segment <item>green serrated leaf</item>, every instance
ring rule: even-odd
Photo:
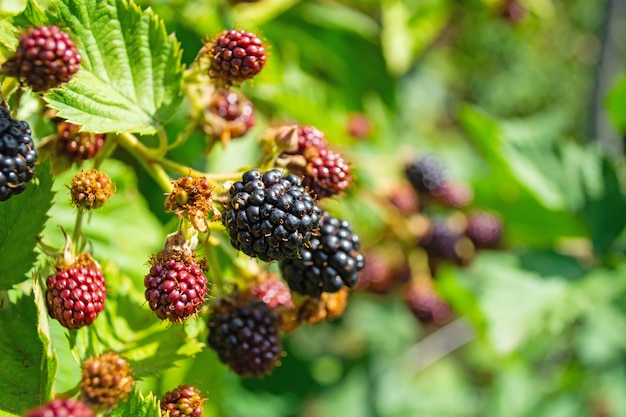
[[[49,20],[48,16],[43,8],[34,0],[27,0],[25,8],[22,12],[15,17],[15,24],[20,27],[24,28],[33,27],[43,26],[49,24]]]
[[[53,178],[51,173],[49,159],[36,166],[36,176],[23,193],[19,194],[0,204],[0,290],[7,289],[26,279],[26,273],[31,269],[37,258],[35,247],[37,243],[37,238],[43,230],[48,217],[47,213],[52,203],[53,195],[52,188]]]
[[[124,0],[86,0],[82,2],[63,0],[56,3],[59,18],[67,24],[83,60],[81,68],[71,82],[46,94],[45,98],[49,106],[59,111],[59,116],[94,132],[134,132],[144,134],[153,133],[174,114],[182,99],[182,83],[183,67],[181,63],[182,52],[179,43],[173,35],[168,35],[163,22],[149,9],[143,11],[134,3]]]
[[[18,28],[13,24],[12,20],[8,17],[3,17],[0,21],[0,45],[1,45],[11,51],[15,50],[17,46],[18,42],[17,34],[19,33]]]
[[[160,417],[160,409],[158,401],[152,393],[150,393],[144,397],[138,385],[136,384],[130,394],[126,401],[121,404],[113,411],[106,415],[110,417],[134,417],[138,416],[147,417]]]
[[[41,307],[42,295],[36,287],[34,294],[20,296],[15,303],[0,311],[0,369],[3,376],[0,380],[0,410],[21,415],[24,411],[46,402],[52,397],[51,388],[56,368],[56,361],[50,350],[50,341],[41,322],[42,311]]]

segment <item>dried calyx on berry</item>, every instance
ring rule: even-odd
[[[174,212],[177,216],[182,217],[187,219],[198,232],[206,232],[208,228],[207,218],[213,210],[213,206],[211,198],[212,194],[212,189],[205,177],[194,178],[187,176],[172,181],[173,189],[167,196],[165,202],[165,212]]]
[[[243,82],[256,76],[263,68],[267,60],[266,50],[262,41],[253,33],[243,30],[227,30],[218,35],[204,46],[203,51],[210,62],[209,75],[218,86],[222,87],[226,87]]]
[[[34,176],[38,155],[32,138],[30,126],[26,122],[13,119],[9,111],[6,107],[0,105],[0,201],[4,201],[15,195],[22,193]]]
[[[256,121],[253,103],[242,94],[238,92],[220,88],[213,92],[211,99],[207,108],[204,112],[204,122],[203,127],[206,134],[222,142],[225,147],[230,140],[242,137],[255,125]]]
[[[144,278],[145,292],[145,298],[151,309],[159,319],[176,323],[181,322],[198,313],[208,296],[209,284],[204,272],[208,268],[204,259],[197,261],[192,249],[188,247],[184,236],[180,231],[167,236],[165,248],[150,259],[151,270]]]
[[[161,416],[178,417],[203,417],[203,406],[205,399],[197,388],[189,385],[182,384],[163,395],[160,401]]]
[[[302,323],[306,323],[310,325],[314,325],[331,321],[341,316],[346,308],[350,289],[344,286],[341,290],[333,293],[324,292],[319,297],[301,296],[296,298],[295,307],[281,311],[281,328],[283,331],[290,332],[296,329]]]
[[[87,325],[91,325],[103,310],[106,294],[106,286],[105,279],[98,264],[89,254],[84,253],[78,255],[73,262],[64,261],[56,266],[56,273],[47,277],[46,303],[49,315],[59,321],[61,325],[69,329],[77,329]]]
[[[281,154],[281,163],[285,165],[287,169],[296,174],[303,177],[302,183],[310,192],[318,198],[328,197],[342,194],[348,189],[352,182],[350,166],[338,152],[328,148],[328,143],[323,133],[314,126],[301,126],[297,128],[298,141],[297,145]],[[289,157],[291,155],[296,157]]]
[[[115,194],[115,185],[106,173],[94,169],[86,170],[82,170],[72,178],[70,189],[72,203],[78,208],[88,210],[100,208]]]
[[[208,322],[209,335],[208,340],[209,346],[217,352],[219,359],[239,375],[256,377],[268,373],[278,365],[283,352],[280,335],[280,315],[266,303],[253,299],[247,299],[236,294],[232,297],[219,298],[211,310]]]
[[[82,362],[82,370],[80,386],[82,400],[89,405],[100,410],[107,411],[117,407],[121,402],[125,401],[132,389],[133,379],[129,363],[115,352],[109,352],[98,356],[86,359]]]
[[[305,189],[296,175],[290,174],[285,176],[280,170],[274,169],[263,173],[257,169],[244,172],[241,181],[234,182],[229,191],[230,197],[222,214],[222,221],[229,234],[232,246],[246,254],[266,262],[297,257],[299,252],[311,239],[318,229],[321,211],[314,199]]]
[[[70,399],[64,399],[58,398],[31,410],[26,413],[26,417],[69,417],[67,416],[76,417],[94,417],[95,415],[91,408],[81,401]]]
[[[360,238],[353,232],[349,222],[334,217],[325,211],[321,220],[318,234],[312,238],[309,246],[301,249],[299,257],[282,260],[279,264],[282,275],[292,290],[304,295],[318,297],[324,292],[337,292],[345,286],[351,288],[357,283],[358,273],[365,266],[365,259],[360,250]]]
[[[9,76],[16,77],[31,87],[35,92],[44,92],[52,88],[56,88],[69,81],[78,70],[81,62],[81,57],[69,35],[56,26],[42,26],[28,29],[19,39],[19,43],[16,52],[2,66],[0,72]]]

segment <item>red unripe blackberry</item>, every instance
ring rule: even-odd
[[[341,155],[330,149],[320,149],[313,147],[309,147],[304,152],[304,156],[307,160],[307,164],[302,182],[305,187],[306,187],[319,198],[341,195],[351,184],[350,168]]]
[[[279,332],[280,320],[278,313],[270,308],[266,303],[256,300],[231,300],[223,297],[214,306],[208,321],[209,334],[208,339],[209,346],[216,351],[221,362],[229,366],[233,371],[242,376],[258,376],[268,373],[277,365],[283,351]]]
[[[251,298],[264,302],[269,305],[271,309],[284,308],[293,308],[294,306],[290,290],[277,274],[273,273],[266,273],[257,277],[250,287],[246,289],[246,294],[249,294]]]
[[[421,323],[426,324],[432,323],[438,325],[443,325],[452,320],[452,312],[447,302],[441,298],[437,292],[432,288],[426,285],[420,284],[409,284],[405,290],[404,299],[405,303],[411,312]]]
[[[484,211],[475,211],[468,214],[467,219],[467,225],[466,234],[478,249],[491,249],[499,247],[502,239],[503,227],[501,217],[495,213]]]
[[[6,107],[0,106],[0,201],[4,201],[15,195],[22,193],[34,176],[38,155],[31,134],[31,130],[29,126],[26,122],[16,120],[12,118],[9,111]]]
[[[438,158],[433,155],[423,155],[416,157],[407,163],[405,167],[405,173],[406,177],[414,188],[419,192],[424,193],[431,194],[443,184],[445,180],[445,175],[443,163]]]
[[[82,370],[80,386],[81,392],[81,399],[93,407],[104,410],[110,410],[116,407],[119,403],[124,402],[132,389],[133,379],[131,373],[131,369],[127,361],[114,352],[109,352],[98,356],[84,360],[82,364]]]
[[[254,77],[263,69],[267,59],[266,51],[262,41],[253,33],[242,30],[229,30],[223,32],[207,45],[210,62],[209,75],[219,86],[227,86],[245,81]]]
[[[68,266],[59,266],[57,273],[49,276],[47,280],[46,303],[50,316],[60,322],[62,326],[71,329],[77,329],[92,324],[104,308],[104,301],[106,297],[106,283],[98,265],[89,255],[81,254],[78,261]]]
[[[206,299],[208,290],[208,282],[201,267],[192,259],[180,257],[167,258],[167,254],[155,258],[149,273],[144,279],[145,291],[145,297],[150,307],[161,320],[168,320],[172,322],[180,322],[197,313]]]
[[[95,415],[91,408],[82,402],[71,399],[55,399],[48,403],[31,410],[26,415],[26,417],[94,417]]]
[[[205,400],[197,388],[189,385],[179,385],[179,386],[165,394],[160,401],[161,416],[178,417],[203,417],[203,405]]]
[[[438,188],[433,191],[433,194],[437,201],[446,206],[454,208],[462,208],[468,206],[472,201],[474,197],[473,190],[468,186],[464,184],[447,181],[444,181]]]
[[[18,47],[14,55],[5,62],[2,67],[2,72],[10,76],[16,77],[31,87],[34,91],[41,92],[58,87],[64,83],[69,81],[78,70],[81,62],[81,57],[69,35],[55,26],[42,26],[35,28],[31,28],[20,37]]]
[[[240,93],[224,89],[218,89],[212,96],[208,109],[207,120],[209,125],[205,130],[210,134],[217,137],[225,143],[230,139],[238,138],[244,136],[256,123],[253,103]]]
[[[65,121],[61,121],[56,124],[57,130],[57,135],[56,139],[58,153],[63,156],[66,156],[70,161],[79,163],[86,160],[90,160],[94,158],[103,146],[107,135],[90,132],[84,132],[80,131],[80,126]]]
[[[101,208],[114,194],[115,190],[114,184],[107,174],[96,169],[91,169],[87,171],[83,170],[73,176],[70,189],[71,199],[73,204],[80,209],[84,209],[88,210]]]
[[[263,173],[258,170],[250,170],[244,173],[241,181],[235,182],[230,189],[230,197],[222,214],[222,221],[229,234],[231,243],[237,249],[252,257],[256,257],[266,262],[296,257],[301,249],[309,242],[319,225],[321,211],[314,199],[303,187],[299,178],[292,174],[284,176],[280,170],[274,169]]]
[[[310,245],[302,249],[299,257],[282,260],[279,264],[280,270],[290,289],[300,294],[318,297],[324,292],[337,292],[345,286],[351,288],[357,283],[358,273],[364,267],[365,261],[364,255],[360,252],[360,238],[353,232],[349,222],[335,218],[328,213],[324,213],[319,229],[319,233],[311,239]]]
[[[285,154],[296,155],[304,155],[305,150],[311,147],[318,149],[325,149],[329,146],[327,140],[323,132],[313,126],[299,125],[296,132],[297,133],[298,141],[297,147],[291,150],[285,152]]]

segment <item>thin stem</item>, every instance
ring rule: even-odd
[[[146,170],[165,192],[171,192],[172,186],[169,175],[167,174],[162,166],[155,161],[160,158],[154,158],[153,151],[144,145],[133,135],[129,133],[122,133],[116,136],[118,144],[128,151]]]
[[[158,153],[161,155],[165,155],[168,149],[168,140],[167,135],[164,129],[160,128],[157,132],[158,140],[159,138]]]
[[[79,208],[77,211],[76,220],[74,230],[72,234],[72,239],[71,239],[73,243],[75,248],[80,252],[83,248],[83,242],[82,228],[84,213],[83,209]]]

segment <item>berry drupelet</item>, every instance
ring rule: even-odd
[[[0,106],[0,201],[5,201],[15,195],[22,193],[34,176],[38,155],[31,134],[31,130],[29,126],[26,122],[16,120],[12,118],[9,111],[6,107]]]
[[[251,170],[244,173],[241,181],[235,182],[230,189],[230,197],[222,214],[222,221],[228,232],[232,245],[246,254],[266,262],[297,257],[300,250],[309,242],[319,226],[321,210],[316,204],[314,199],[303,187],[299,178],[292,174],[285,176],[278,168],[263,173],[258,170]]]
[[[279,363],[279,359],[283,353],[279,330],[280,322],[280,316],[265,303],[257,300],[235,299],[221,298],[214,306],[208,321],[209,334],[208,339],[209,346],[217,352],[219,359],[240,376],[258,376],[268,373]]]
[[[345,286],[351,288],[357,283],[358,273],[365,266],[365,259],[360,250],[360,238],[353,232],[349,222],[335,218],[328,213],[324,213],[320,224],[319,233],[312,238],[309,246],[301,249],[299,257],[282,260],[279,264],[282,275],[292,290],[304,295],[319,297],[322,292],[337,292]]]
[[[43,26],[29,29],[20,37],[16,53],[2,65],[2,72],[7,75],[18,78],[37,92],[44,92],[52,88],[56,88],[69,81],[79,69],[81,57],[69,35],[56,26]]]

